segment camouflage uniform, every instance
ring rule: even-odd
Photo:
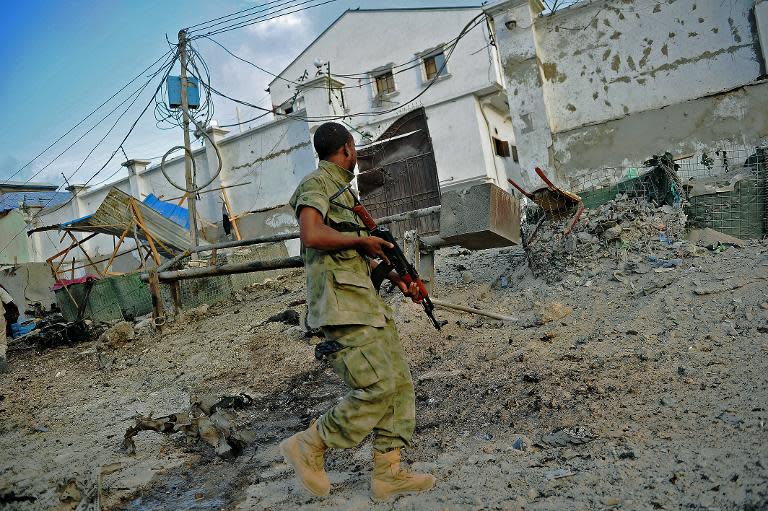
[[[415,424],[415,398],[412,380],[392,317],[392,312],[379,296],[371,281],[369,259],[355,250],[325,251],[302,247],[307,280],[308,326],[322,329],[327,340],[335,340],[345,348],[327,357],[335,371],[352,390],[335,406],[318,419],[318,430],[326,446],[340,448],[354,447],[373,430],[375,434],[374,449],[383,452],[390,449],[409,446]],[[330,162],[321,161],[318,169],[303,179],[289,202],[298,215],[301,207],[312,207],[321,213],[326,224],[332,227],[353,224],[363,227],[354,213],[329,203],[329,197],[352,180],[354,174]],[[350,207],[354,203],[348,192],[335,200]],[[350,236],[367,236],[364,231],[343,233]]]

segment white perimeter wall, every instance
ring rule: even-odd
[[[218,130],[219,143],[223,164],[221,173],[207,189],[244,184],[227,190],[233,211],[238,215],[256,209],[272,208],[286,203],[300,180],[317,167],[307,124],[299,121],[282,119],[239,134],[226,136],[224,130]],[[108,185],[78,193],[75,199],[62,207],[44,211],[36,217],[34,227],[57,225],[95,212],[113,185],[128,194],[138,189],[140,201],[150,193],[165,199],[178,198],[184,193],[172,186],[161,172],[158,164],[135,175],[132,187],[128,177]],[[51,231],[32,234],[30,241],[30,260],[43,261],[67,246],[69,238],[60,244],[61,232]],[[198,213],[208,223],[221,223],[223,198],[220,191],[199,194]],[[208,179],[216,169],[216,154],[209,146],[193,150],[198,173],[198,183]],[[84,244],[92,259],[99,259],[112,253],[116,239],[107,235],[99,235]],[[166,163],[166,171],[175,182],[184,186],[184,161],[181,156]],[[126,271],[138,267],[138,260],[130,256],[124,256],[115,269]],[[80,261],[85,258],[76,248],[69,254]],[[135,246],[133,240],[128,240],[120,250]],[[265,233],[273,231],[272,226],[264,225]],[[88,234],[77,233],[80,240]]]

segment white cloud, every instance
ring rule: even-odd
[[[268,36],[283,35],[285,32],[297,30],[305,30],[309,25],[309,21],[306,15],[300,11],[264,21],[248,26],[248,31],[261,37]]]

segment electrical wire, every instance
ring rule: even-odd
[[[217,45],[224,50],[228,54],[236,59],[248,64],[257,69],[275,78],[280,79],[291,84],[300,85],[300,82],[288,79],[280,76],[250,61],[233,53],[233,52],[217,41],[208,35],[203,37]]]
[[[276,0],[256,7],[263,7],[270,4],[278,4],[251,13],[238,16],[202,27],[189,31],[190,34],[207,30],[209,31],[216,27],[230,23],[230,26],[240,24],[257,19],[265,17],[280,11],[296,7],[302,4],[295,3],[299,0]],[[237,22],[236,20],[245,18],[250,18],[250,19]],[[314,0],[305,0],[305,4]],[[259,13],[265,13],[258,16]],[[255,7],[250,9],[255,9]]]
[[[329,121],[347,118],[378,116],[384,115],[400,109],[415,101],[425,94],[437,81],[431,80],[426,87],[408,101],[399,104],[392,108],[384,110],[360,112],[336,116],[331,115],[325,116],[300,116],[293,114],[288,114],[264,108],[249,102],[231,97],[219,91],[208,83],[203,83],[203,85],[209,88],[213,93],[236,103],[258,110],[266,112],[272,112],[276,115],[309,122],[314,122]],[[470,20],[464,27],[456,38],[456,42],[449,50],[443,63],[437,73],[438,77],[442,73],[454,52],[458,42],[470,31],[481,24],[476,21],[486,15],[482,12]]]
[[[328,4],[338,0],[327,0],[313,5],[309,5],[298,9],[285,11],[276,11],[277,14],[264,18],[260,17],[252,21],[245,22],[228,27],[222,27],[222,29],[216,30],[202,34],[194,35],[190,37],[190,41],[199,38],[223,33],[245,27],[251,25],[268,21],[292,14],[304,11],[313,8]],[[306,0],[296,6],[302,5],[316,0]]]
[[[170,72],[178,56],[178,51],[173,57],[169,65],[162,67],[152,75],[150,79],[146,82],[145,87],[151,83],[152,79],[157,76],[160,72],[165,71],[160,83],[155,90],[150,100],[130,127],[126,134],[107,160],[85,183],[82,188],[75,191],[67,201],[57,206],[57,209],[61,209],[71,203],[88,184],[106,168],[131,134],[140,120],[152,104],[157,93],[161,90],[163,82]],[[4,251],[18,236],[25,232],[26,229],[22,229],[12,238],[8,242],[0,251]],[[30,224],[42,212],[53,199],[53,196],[30,220]],[[109,179],[121,170],[119,169],[106,179]],[[123,117],[127,111],[127,109],[120,115]],[[90,157],[92,150],[86,158]],[[73,173],[70,178],[74,175]]]
[[[69,134],[76,129],[123,91],[150,69],[169,55],[170,51],[164,54],[153,62],[138,74],[126,83],[116,92],[94,109],[62,135],[40,152],[33,158],[8,177],[3,183],[7,183],[11,179],[22,171]],[[26,181],[25,184],[29,182],[40,173],[38,172]],[[58,159],[58,156],[53,160]]]
[[[262,4],[256,5],[249,8],[238,11],[209,20],[198,23],[185,28],[188,31],[193,28],[210,23],[211,22],[221,20],[245,12],[254,10],[264,6],[276,3],[282,0],[274,0]]]

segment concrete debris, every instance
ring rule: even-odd
[[[619,262],[630,262],[634,259],[645,259],[656,251],[683,251],[688,242],[684,241],[685,216],[682,209],[666,205],[657,207],[641,198],[631,198],[621,194],[616,199],[594,209],[585,210],[570,236],[563,235],[563,223],[544,223],[540,228],[536,241],[527,247],[528,262],[535,275],[545,279],[550,283],[558,282],[570,275],[580,276],[606,258]]]
[[[247,435],[236,430],[233,425],[233,418],[227,411],[240,409],[249,406],[253,403],[253,398],[246,394],[241,394],[234,396],[227,396],[217,399],[211,396],[195,397],[190,398],[191,406],[189,411],[156,418],[145,416],[136,417],[136,424],[126,430],[121,448],[126,454],[135,454],[136,448],[133,438],[142,431],[154,431],[165,434],[184,433],[188,442],[193,443],[201,440],[215,449],[216,454],[223,458],[229,458],[237,456],[247,444],[249,439]]]
[[[563,447],[569,445],[580,445],[594,440],[595,436],[585,427],[578,426],[571,428],[563,428],[544,435],[540,438],[540,443],[548,446],[557,447]]]
[[[111,347],[115,347],[125,343],[135,338],[135,330],[132,322],[125,321],[121,321],[109,328],[99,337],[98,341],[103,344]]]
[[[692,243],[714,250],[721,245],[737,247],[741,248],[745,246],[745,241],[710,228],[704,228],[702,229],[692,229],[688,232],[687,239]]]

